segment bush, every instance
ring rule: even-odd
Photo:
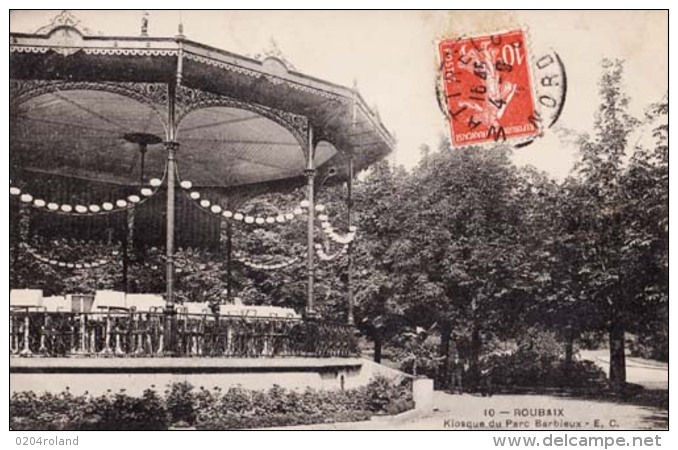
[[[367,420],[372,414],[396,414],[414,407],[410,386],[406,383],[397,384],[385,378],[377,378],[366,386],[346,391],[327,391],[308,388],[302,393],[276,386],[265,392],[248,390],[241,387],[233,387],[227,390],[220,399],[205,404],[199,411],[195,425],[200,429],[211,430],[249,428],[258,428],[334,422]]]
[[[408,381],[396,383],[386,378],[377,378],[366,386],[345,391],[327,391],[308,388],[302,392],[288,390],[276,385],[267,391],[255,391],[236,386],[224,391],[218,388],[207,390],[202,387],[197,390],[188,383],[175,383],[169,386],[163,398],[153,390],[146,390],[141,397],[131,397],[122,392],[115,394],[73,396],[68,390],[59,394],[43,394],[39,396],[32,392],[14,393],[10,400],[10,427],[15,430],[166,430],[170,425],[193,426],[200,429],[215,430],[270,427],[322,423],[367,420],[374,414],[396,414],[413,408],[411,388]]]
[[[101,430],[166,430],[169,424],[169,420],[164,402],[154,390],[147,389],[141,398],[133,397],[120,393],[112,397],[106,396],[101,399],[102,409],[96,409],[92,412],[99,411],[101,418],[99,423],[93,423],[94,429]]]
[[[171,385],[166,396],[165,402],[171,423],[182,423],[190,424],[195,421],[195,413],[194,408],[195,400],[193,394],[193,387],[190,383],[184,382],[179,382]]]
[[[604,371],[590,361],[573,361],[570,367],[566,367],[563,360],[554,358],[550,355],[543,356],[533,351],[519,350],[518,352],[508,355],[495,355],[490,358],[489,363],[492,368],[491,375],[494,386],[515,387],[555,387],[598,388],[606,385],[607,379]]]
[[[667,362],[669,354],[668,349],[669,345],[668,336],[668,330],[660,330],[652,334],[639,335],[636,339],[632,340],[629,346],[630,350],[631,356]]]
[[[373,412],[378,413],[395,414],[411,408],[407,408],[408,402],[412,402],[411,387],[409,380],[405,380],[402,384],[397,385],[387,378],[383,377],[376,377],[367,387],[367,409]]]
[[[57,394],[46,393],[39,396],[32,392],[14,393],[10,400],[10,425],[12,429],[20,430],[165,430],[169,423],[162,400],[153,390],[146,390],[142,397],[133,397],[120,393],[114,395],[109,393],[98,397],[92,397],[88,395],[74,396],[67,391]]]

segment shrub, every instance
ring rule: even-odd
[[[667,362],[669,354],[668,349],[668,330],[660,330],[651,334],[639,335],[636,339],[632,340],[629,346],[631,355],[637,357]]]
[[[288,390],[276,385],[267,391],[248,390],[239,386],[229,388],[224,393],[219,387],[212,390],[196,389],[188,383],[175,383],[169,386],[163,398],[153,390],[146,390],[141,397],[132,397],[122,392],[114,394],[73,396],[68,390],[58,394],[43,394],[39,396],[32,392],[14,393],[10,400],[10,426],[16,430],[165,430],[171,425],[192,425],[200,429],[215,430],[270,427],[320,423],[367,420],[373,414],[397,414],[413,407],[411,387],[407,381],[396,383],[385,378],[377,378],[366,386],[345,391],[327,391],[308,388],[302,392]]]
[[[93,408],[90,412],[100,416],[100,420],[92,422],[89,429],[104,430],[166,430],[169,424],[169,418],[162,398],[159,397],[155,391],[147,389],[141,397],[132,397],[120,392],[112,396],[108,395],[94,399],[93,404],[97,404],[98,408]]]
[[[411,388],[406,382],[397,384],[385,378],[376,378],[367,386],[345,391],[327,391],[308,388],[302,392],[287,390],[279,386],[274,386],[266,392],[248,390],[241,387],[231,387],[218,402],[211,402],[198,412],[196,426],[200,429],[209,430],[270,427],[332,422],[367,420],[373,413],[394,414],[413,408]]]
[[[188,424],[192,424],[195,420],[195,414],[194,407],[195,401],[193,391],[193,387],[188,381],[170,384],[165,400],[166,409],[171,423],[178,423],[182,422]]]
[[[74,396],[67,391],[57,394],[46,393],[39,396],[32,392],[13,394],[10,400],[10,419],[11,427],[16,430],[162,430],[167,428],[168,422],[162,399],[153,390],[146,390],[142,397],[133,397],[120,393],[114,395],[108,394],[96,397],[86,395]]]
[[[607,381],[604,371],[590,361],[573,361],[569,367],[565,366],[563,360],[554,358],[550,355],[544,356],[530,350],[520,350],[515,353],[507,355],[494,355],[490,357],[489,364],[492,368],[491,376],[494,386],[517,387],[559,387],[594,388],[603,387]]]
[[[387,378],[383,377],[377,377],[367,385],[367,409],[376,413],[392,413],[393,406],[398,400],[412,401],[410,381],[405,381],[399,385],[395,384]]]

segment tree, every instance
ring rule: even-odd
[[[612,388],[616,390],[622,389],[626,382],[624,334],[633,321],[639,285],[635,276],[641,268],[638,261],[627,252],[630,237],[628,225],[644,211],[628,207],[625,188],[626,176],[624,157],[627,153],[629,136],[638,122],[628,114],[628,98],[622,91],[623,62],[604,60],[603,72],[599,85],[601,101],[595,120],[595,135],[583,137],[580,141],[581,160],[575,170],[581,182],[573,188],[579,204],[578,215],[580,226],[576,233],[582,259],[579,272],[588,298],[596,308],[609,334],[610,350],[610,366],[609,375]]]
[[[374,341],[374,360],[380,363],[382,355],[382,346],[384,341],[395,337],[404,324],[405,320],[402,308],[402,285],[408,277],[403,277],[398,268],[402,261],[402,238],[405,234],[401,223],[410,213],[407,203],[403,201],[403,187],[408,175],[401,169],[392,169],[386,161],[381,161],[374,166],[364,180],[356,184],[354,202],[359,224],[359,238],[355,246],[355,279],[356,322],[360,330]]]
[[[625,243],[622,249],[624,259],[630,267],[626,276],[634,287],[630,301],[635,319],[630,325],[630,330],[638,334],[641,340],[647,342],[651,348],[651,352],[648,356],[668,359],[668,185],[669,178],[668,165],[668,96],[665,96],[661,101],[649,106],[642,128],[641,139],[646,138],[641,144],[636,146],[623,180],[623,192],[626,199],[623,210],[626,221]]]
[[[478,361],[483,349],[483,343],[502,332],[511,321],[506,317],[519,317],[519,297],[515,289],[516,266],[521,260],[520,240],[517,236],[520,216],[513,199],[517,183],[517,171],[510,162],[507,149],[500,147],[492,149],[469,148],[451,149],[448,142],[442,142],[438,152],[429,155],[412,173],[399,205],[411,213],[398,224],[403,234],[398,242],[399,256],[398,273],[404,280],[402,297],[407,318],[426,328],[436,323],[441,335],[441,354],[448,359],[453,340],[469,360],[472,377],[478,370]]]

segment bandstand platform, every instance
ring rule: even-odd
[[[51,270],[82,273],[99,269],[110,260],[74,261],[43,255],[29,244],[31,238],[45,230],[51,240],[56,234],[86,235],[91,243],[120,241],[124,289],[127,285],[128,255],[137,248],[161,248],[164,253],[164,292],[159,303],[87,306],[65,299],[62,307],[51,308],[42,301],[10,304],[10,388],[15,392],[29,390],[86,392],[125,391],[137,394],[148,388],[182,380],[207,388],[239,385],[255,389],[272,387],[341,389],[367,384],[375,367],[359,357],[354,324],[352,281],[352,251],[358,228],[352,215],[351,185],[354,175],[390,153],[396,143],[375,112],[368,107],[358,91],[297,72],[283,58],[271,56],[256,60],[189,40],[180,27],[177,36],[101,36],[90,31],[67,11],[34,33],[10,33],[10,174],[12,266],[27,254]],[[252,270],[282,270],[296,262],[305,266],[306,296],[303,308],[273,314],[239,313],[227,308],[181,305],[176,298],[176,242],[184,246],[228,248],[223,256],[229,265],[242,263]],[[223,229],[292,226],[302,224],[304,255],[281,262],[259,265],[232,252],[231,241],[222,246]],[[346,313],[340,322],[319,312],[314,287],[317,263],[346,257]],[[260,194],[302,187],[306,197],[296,208],[271,214],[241,210],[244,204]],[[347,183],[346,215],[331,226],[331,213],[316,202],[316,192],[325,183]],[[329,244],[340,250],[328,257]]]

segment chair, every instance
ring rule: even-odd
[[[10,307],[31,308],[43,307],[43,291],[38,289],[12,289],[10,292]]]
[[[125,293],[121,291],[105,290],[97,290],[92,308],[95,310],[125,309],[127,308],[126,304]]]
[[[42,304],[46,312],[71,312],[72,308],[72,305],[70,300],[63,296],[53,296],[51,297],[44,297]]]
[[[94,295],[88,294],[68,294],[65,299],[70,300],[71,306],[71,311],[79,314],[86,313],[90,313],[92,310],[94,302]]]
[[[211,313],[211,309],[210,309],[208,304],[203,302],[187,302],[180,306],[179,309],[186,314],[200,314]]]
[[[151,312],[166,306],[166,301],[161,295],[155,294],[127,294],[126,296],[125,303],[127,308],[135,308],[136,312]]]

